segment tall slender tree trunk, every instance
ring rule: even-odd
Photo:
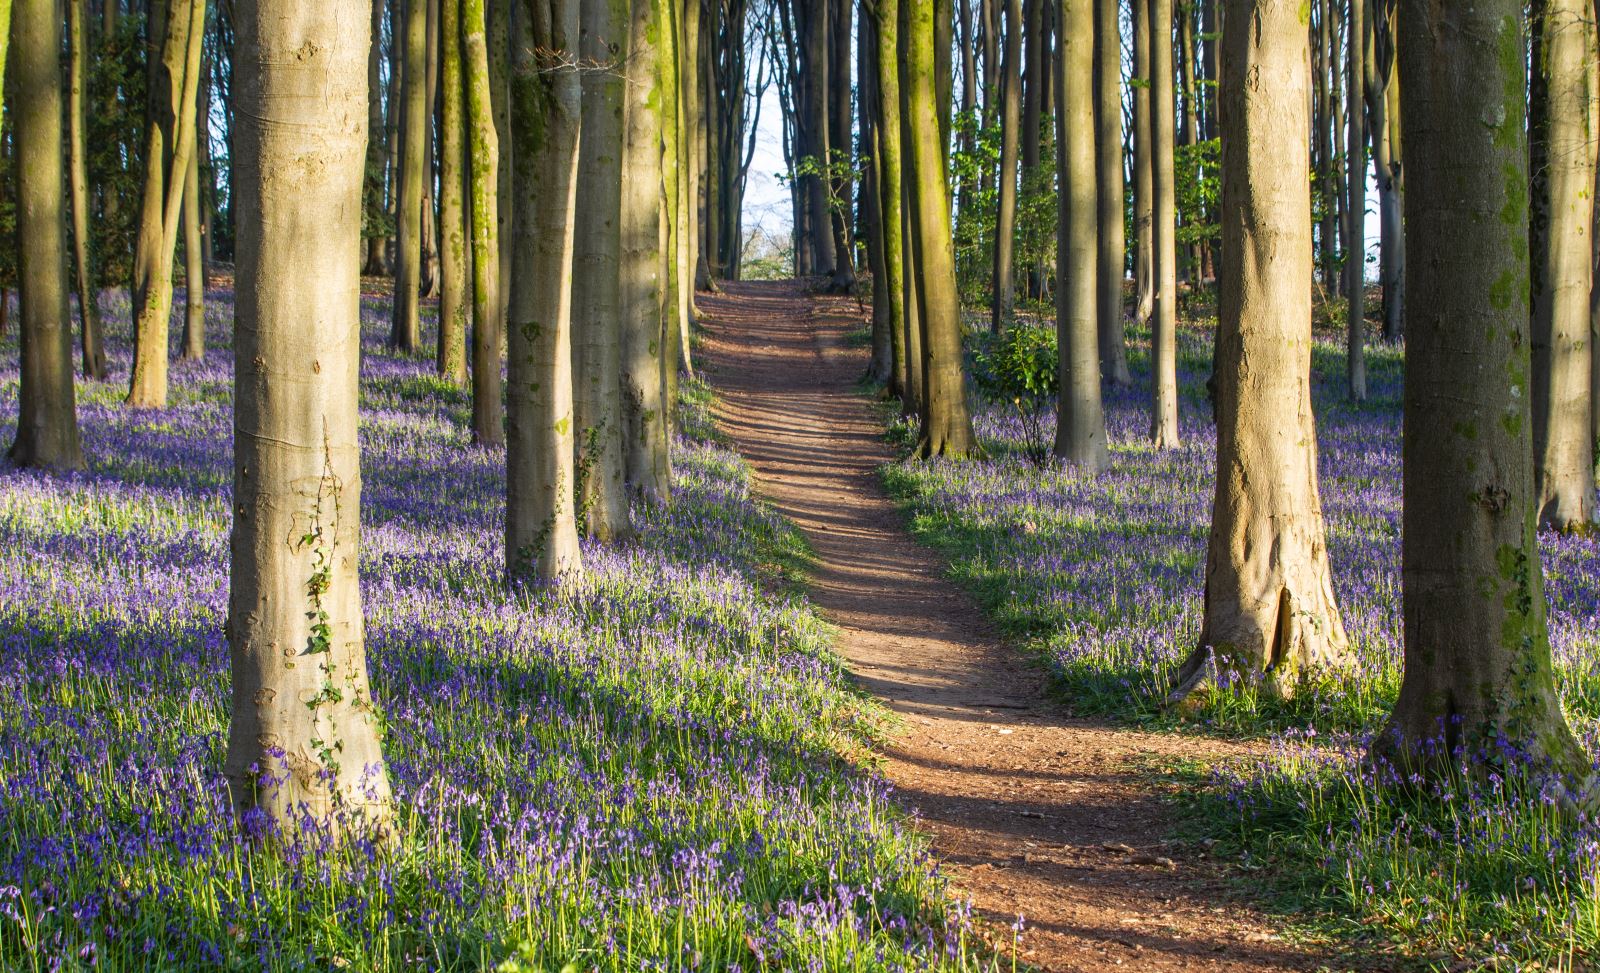
[[[812,273],[832,277],[838,259],[831,230],[832,224],[829,183],[825,173],[830,157],[829,128],[828,124],[831,69],[827,39],[830,7],[844,0],[815,0],[802,15],[805,71],[802,75],[803,91],[801,101],[805,108],[804,130],[808,133],[806,151],[823,170],[805,177],[809,237],[812,249]]]
[[[500,196],[501,174],[500,144],[494,116],[485,0],[462,0],[463,57],[466,89],[465,100],[468,141],[469,222],[471,242],[472,300],[471,380],[472,384],[472,427],[474,440],[482,445],[498,445],[503,439],[500,362],[502,341],[501,290],[510,281],[500,273],[503,251],[500,234],[500,210],[514,205],[514,201]],[[561,278],[570,292],[570,252],[565,276]],[[567,357],[570,415],[570,350]],[[567,454],[571,454],[569,430]],[[570,207],[565,216],[570,225]]]
[[[876,46],[873,60],[876,84],[874,90],[876,113],[874,131],[877,145],[876,166],[879,179],[877,186],[881,217],[880,221],[893,369],[891,386],[904,402],[916,395],[909,386],[907,362],[909,357],[905,227],[906,215],[904,204],[901,101],[899,77],[899,0],[878,0],[874,32]]]
[[[421,346],[420,301],[422,284],[424,183],[428,178],[425,165],[428,134],[427,73],[427,20],[428,0],[405,0],[404,35],[395,42],[403,50],[400,89],[398,200],[396,222],[396,252],[394,262],[394,294],[389,344],[394,350],[414,355]]]
[[[1182,101],[1181,134],[1183,144],[1192,155],[1196,180],[1203,178],[1204,173],[1195,154],[1199,139],[1199,122],[1194,0],[1177,0],[1175,7],[1177,26],[1176,42],[1179,54],[1177,60]],[[1184,248],[1188,281],[1192,289],[1199,289],[1204,283],[1200,240],[1192,239]],[[1186,224],[1190,218],[1200,218],[1198,211],[1185,218]]]
[[[172,270],[186,176],[195,145],[196,106],[205,18],[204,0],[165,0],[160,60],[151,65],[144,183],[139,226],[133,301],[135,340],[134,364],[126,403],[132,407],[165,408],[167,398],[168,340],[172,301]]]
[[[381,66],[383,58],[384,15],[389,0],[372,0],[370,7],[371,24],[370,31],[371,42],[368,57],[368,142],[364,176],[364,206],[367,212],[384,209],[385,170],[389,149],[387,141]],[[375,229],[363,226],[364,243],[366,250],[362,271],[364,275],[381,276],[387,271],[384,253],[384,236]]]
[[[86,467],[76,422],[71,320],[67,305],[62,174],[62,106],[59,56],[62,26],[53,0],[17,0],[14,10],[0,11],[0,21],[10,14],[9,35],[15,54],[10,67],[17,180],[18,287],[20,311],[20,379],[16,436],[6,455],[14,465],[56,471],[80,470]]]
[[[510,117],[511,34],[513,29],[511,13],[512,0],[487,0],[486,21],[488,44],[487,71],[489,103],[496,137],[498,141],[496,208],[499,272],[497,289],[499,309],[494,325],[495,388],[491,389],[485,384],[481,390],[475,383],[475,416],[485,417],[484,427],[477,429],[481,438],[492,411],[494,423],[498,424],[501,410],[497,361],[507,341],[512,259],[513,220],[516,209],[512,181],[514,146]],[[498,431],[493,438],[479,441],[499,443],[501,436]]]
[[[1348,0],[1347,113],[1347,135],[1345,165],[1348,202],[1346,209],[1346,251],[1344,268],[1345,292],[1347,299],[1347,391],[1352,402],[1364,402],[1367,396],[1364,346],[1365,340],[1365,173],[1364,156],[1366,143],[1362,105],[1362,87],[1365,74],[1363,37],[1365,0]]]
[[[661,93],[658,39],[661,29],[655,0],[632,0],[628,23],[629,33],[624,102],[625,129],[622,156],[621,244],[619,270],[622,346],[622,421],[625,480],[632,494],[650,503],[665,503],[670,492],[663,368],[664,333],[661,268]]]
[[[1009,326],[1014,316],[1015,289],[1014,280],[1014,252],[1018,190],[1017,173],[1020,127],[1022,127],[1023,99],[1021,68],[1023,37],[1022,0],[1004,0],[1006,17],[1001,99],[1001,147],[999,165],[998,206],[993,256],[993,296],[991,304],[991,329],[998,334]]]
[[[69,128],[69,171],[72,209],[71,213],[76,285],[80,309],[82,370],[85,377],[103,380],[107,374],[101,317],[90,242],[86,120],[87,80],[87,0],[67,0],[67,15],[69,54],[69,71],[67,116]],[[9,18],[10,0],[0,0],[6,4],[5,20]],[[8,31],[9,23],[0,23],[0,35]],[[0,51],[0,71],[4,68],[3,51]]]
[[[1148,0],[1151,37],[1150,96],[1151,100],[1152,242],[1154,300],[1152,320],[1152,441],[1159,449],[1179,446],[1178,395],[1176,368],[1177,281],[1176,268],[1176,203],[1173,159],[1174,139],[1173,59],[1170,38],[1172,22],[1172,0]]]
[[[1403,331],[1403,318],[1405,275],[1405,241],[1402,214],[1403,203],[1399,177],[1398,147],[1393,137],[1396,126],[1390,118],[1391,95],[1397,87],[1393,38],[1393,0],[1370,0],[1374,4],[1367,17],[1366,76],[1365,92],[1372,130],[1373,164],[1379,199],[1380,233],[1380,283],[1383,300],[1383,335],[1386,341],[1398,341]]]
[[[1595,186],[1594,119],[1596,48],[1590,0],[1533,0],[1532,11],[1533,50],[1530,109],[1530,233],[1532,321],[1533,451],[1538,518],[1541,525],[1566,530],[1592,523],[1595,518],[1594,445],[1589,399],[1592,374],[1589,309],[1592,280],[1593,193]]]
[[[421,208],[421,298],[436,298],[440,296],[441,284],[439,235],[436,187],[438,174],[437,137],[439,130],[440,21],[442,0],[428,0],[426,15],[426,84],[425,95],[427,134],[424,141],[423,168],[424,177]]]
[[[228,634],[232,659],[232,716],[224,768],[237,809],[261,811],[288,834],[306,814],[329,828],[359,830],[385,818],[390,796],[379,722],[368,683],[359,574],[361,482],[357,429],[360,325],[359,261],[366,126],[367,9],[365,5],[263,0],[236,6],[235,86],[238,297],[235,332],[234,478]]]
[[[1407,371],[1404,395],[1402,583],[1405,639],[1403,684],[1387,727],[1374,741],[1374,748],[1404,763],[1448,774],[1462,752],[1511,772],[1532,766],[1587,779],[1592,772],[1588,756],[1566,723],[1555,689],[1536,525],[1536,489],[1529,435],[1531,412],[1527,237],[1524,24],[1522,0],[1480,0],[1470,5],[1401,0],[1397,46],[1407,136],[1405,214],[1409,242],[1420,255],[1450,254],[1450,260],[1420,259],[1407,263]]]
[[[921,434],[916,452],[920,457],[964,457],[976,450],[976,442],[967,405],[962,360],[960,310],[955,271],[945,145],[937,100],[936,28],[933,4],[910,2],[907,35],[901,38],[910,132],[910,179],[916,262],[915,280],[922,341],[923,398]]]
[[[1093,82],[1097,202],[1097,326],[1101,378],[1121,387],[1133,384],[1126,356],[1123,289],[1126,244],[1121,82],[1121,37],[1118,0],[1094,0],[1094,77]]]
[[[182,359],[192,361],[203,361],[205,354],[205,302],[206,270],[204,260],[202,225],[202,200],[200,189],[198,152],[190,155],[185,175],[182,206],[185,266],[185,319],[182,337]]]
[[[1318,19],[1315,27],[1318,51],[1315,61],[1315,88],[1318,110],[1313,117],[1314,137],[1318,161],[1315,175],[1320,204],[1319,253],[1321,282],[1325,288],[1336,290],[1338,285],[1335,269],[1337,258],[1335,221],[1337,209],[1333,138],[1331,121],[1333,96],[1330,85],[1329,62],[1333,53],[1332,25],[1333,0],[1316,0]]]
[[[1135,237],[1133,249],[1134,319],[1141,325],[1148,321],[1154,309],[1153,186],[1152,146],[1151,65],[1152,33],[1149,0],[1130,0],[1132,39],[1132,125],[1133,161],[1132,226]]]
[[[628,58],[628,0],[581,0],[580,58],[605,69],[583,71],[580,147],[580,165],[585,185],[576,205],[573,304],[574,409],[581,463],[579,506],[588,535],[603,540],[623,539],[631,533],[622,446],[623,420],[621,403],[622,331],[620,291],[621,189],[623,179],[624,103],[623,70]]]
[[[859,20],[857,75],[860,88],[858,104],[860,141],[863,157],[862,222],[872,286],[871,356],[865,377],[869,382],[885,384],[890,395],[899,394],[894,386],[895,372],[894,321],[884,251],[884,209],[881,191],[880,135],[877,120],[881,112],[877,91],[876,38],[871,15],[864,13]]]
[[[463,387],[467,381],[467,334],[471,318],[470,261],[465,201],[467,169],[465,119],[465,93],[461,41],[461,0],[440,0],[440,117],[439,144],[440,172],[439,183],[440,301],[435,363],[438,374]]]
[[[834,239],[835,265],[829,287],[836,293],[847,294],[853,292],[855,284],[855,238],[854,223],[855,203],[853,135],[851,104],[853,87],[848,80],[851,75],[851,34],[852,4],[847,0],[832,0],[829,6],[830,77],[837,81],[829,88],[829,151],[830,171],[835,173],[831,194],[834,204],[830,206],[831,226]]]
[[[508,575],[548,583],[576,578],[583,571],[576,523],[573,407],[572,302],[582,91],[576,58],[580,38],[579,0],[518,0],[512,97],[512,123],[521,143],[513,158],[516,169],[513,262],[509,347],[506,556]],[[473,6],[482,0],[467,0],[469,21]]]
[[[1098,206],[1094,83],[1095,79],[1095,0],[1056,0],[1060,26],[1056,47],[1056,150],[1059,184],[1056,303],[1059,381],[1054,455],[1081,470],[1094,473],[1109,465],[1101,392],[1098,334],[1099,319]]]
[[[1231,683],[1258,685],[1270,696],[1289,697],[1310,670],[1348,664],[1348,642],[1334,598],[1318,484],[1316,430],[1311,401],[1312,287],[1312,226],[1306,146],[1310,137],[1308,57],[1309,39],[1298,0],[1224,0],[1224,21],[1249,28],[1229,30],[1222,40],[1221,222],[1222,244],[1216,371],[1217,477],[1206,569],[1205,614],[1198,645],[1179,673],[1173,701],[1186,706]]]

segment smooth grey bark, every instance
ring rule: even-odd
[[[625,481],[631,494],[649,503],[665,503],[671,493],[665,398],[662,268],[662,170],[661,165],[662,107],[658,40],[661,28],[655,0],[630,0],[628,55],[625,70],[622,170],[626,175],[622,185],[619,272],[621,311],[621,404]]]
[[[512,155],[516,188],[512,264],[508,368],[506,565],[508,576],[548,583],[577,580],[583,571],[576,521],[572,346],[572,298],[582,94],[577,55],[579,48],[579,0],[518,0],[510,110],[517,146]]]
[[[1406,288],[1407,370],[1404,395],[1402,601],[1404,617],[1404,675],[1394,711],[1372,745],[1378,753],[1420,770],[1454,774],[1460,754],[1520,775],[1550,770],[1588,781],[1592,764],[1566,722],[1555,688],[1536,524],[1536,491],[1530,441],[1530,373],[1525,42],[1522,0],[1479,0],[1471,4],[1436,4],[1428,0],[1402,0],[1397,40],[1408,171],[1404,210],[1408,241],[1418,255],[1450,254],[1450,259],[1408,260]]]
[[[85,377],[103,380],[107,374],[102,323],[90,244],[86,122],[87,78],[87,0],[67,0],[69,69],[67,118],[69,127],[69,169],[72,210],[71,214],[76,288],[79,302],[81,326],[81,367]],[[2,23],[0,32],[6,31],[10,24]],[[0,71],[5,64],[0,52]]]
[[[427,99],[427,30],[428,0],[404,0],[403,35],[395,40],[401,51],[401,78],[399,87],[398,182],[394,269],[394,293],[389,344],[392,349],[409,354],[417,352],[421,346],[420,307],[423,266],[423,219],[426,148],[429,122]]]
[[[1346,77],[1347,85],[1347,120],[1345,169],[1348,201],[1346,208],[1344,287],[1347,300],[1346,340],[1347,348],[1347,392],[1352,402],[1364,402],[1367,396],[1364,346],[1365,338],[1365,173],[1364,156],[1366,143],[1361,93],[1365,74],[1362,39],[1365,31],[1364,0],[1348,0],[1347,36],[1349,40]]]
[[[1022,0],[1005,0],[1005,28],[1001,99],[1001,148],[999,162],[998,199],[992,273],[991,329],[998,334],[1010,324],[1014,316],[1015,289],[1014,278],[1014,252],[1018,191],[1017,172],[1023,97],[1021,71],[1023,35]]]
[[[462,69],[461,10],[463,0],[440,0],[440,50],[439,200],[440,298],[435,361],[437,373],[458,385],[467,384],[467,334],[471,317],[470,259],[465,199],[467,174],[464,73]]]
[[[1224,21],[1251,26],[1228,31],[1221,40],[1221,258],[1215,399],[1218,441],[1216,487],[1207,556],[1204,619],[1198,645],[1179,672],[1171,702],[1190,707],[1226,685],[1255,685],[1271,696],[1288,698],[1311,671],[1348,665],[1348,642],[1334,598],[1318,484],[1316,430],[1311,398],[1312,292],[1312,233],[1307,146],[1310,136],[1308,35],[1299,0],[1223,0]]]
[[[199,180],[199,153],[192,153],[184,177],[182,209],[185,267],[185,317],[182,338],[181,358],[191,361],[203,361],[205,354],[205,297],[206,275],[202,237],[201,200]]]
[[[232,714],[224,769],[238,812],[261,811],[289,836],[306,816],[338,832],[379,827],[388,814],[390,793],[377,714],[368,682],[359,573],[361,482],[357,413],[360,346],[360,241],[367,112],[368,8],[362,3],[307,3],[300,0],[261,0],[236,6],[234,179],[238,205],[233,507],[228,633],[232,662]]]
[[[1101,378],[1121,387],[1133,384],[1126,356],[1124,283],[1126,242],[1122,96],[1121,91],[1121,38],[1118,0],[1095,0],[1094,23],[1094,109],[1097,201],[1097,323]]]
[[[502,162],[501,144],[494,117],[495,109],[485,0],[463,0],[463,45],[469,149],[468,154],[473,317],[471,348],[472,433],[480,445],[497,445],[504,439],[500,371],[503,311],[509,305],[500,295],[509,288],[510,273],[501,273],[512,247],[502,246],[501,227],[505,221],[500,215],[514,205],[513,200],[500,194],[501,186],[509,184],[501,172],[510,168]]]
[[[622,446],[621,371],[621,316],[619,263],[624,115],[623,67],[628,55],[628,0],[581,0],[579,53],[583,63],[605,67],[582,71],[580,159],[583,187],[576,206],[573,305],[574,411],[580,474],[578,505],[587,535],[607,542],[631,535]]]
[[[1539,524],[1565,531],[1592,523],[1595,518],[1594,443],[1589,402],[1592,366],[1589,305],[1591,297],[1595,172],[1593,113],[1595,102],[1595,37],[1589,0],[1536,0],[1532,5],[1533,49],[1530,108],[1530,229],[1532,328],[1533,448]]]
[[[512,178],[514,149],[510,118],[511,6],[512,0],[488,0],[485,13],[488,49],[488,85],[493,122],[499,145],[497,178],[497,240],[505,242],[499,249],[499,316],[496,322],[496,341],[503,345],[507,334],[512,253],[509,242],[512,238],[514,213]],[[499,416],[498,379],[497,375],[493,412]]]
[[[1151,440],[1157,448],[1176,448],[1180,441],[1178,418],[1178,393],[1176,369],[1177,280],[1176,265],[1176,203],[1174,169],[1174,89],[1173,54],[1170,36],[1172,21],[1172,0],[1148,0],[1151,39],[1150,80],[1151,118],[1150,161],[1152,176],[1151,278],[1153,289],[1151,360],[1152,390]]]
[[[1098,472],[1109,465],[1101,391],[1098,339],[1099,221],[1094,92],[1095,0],[1056,0],[1060,26],[1056,47],[1056,155],[1059,176],[1056,305],[1059,380],[1054,455],[1082,472]]]
[[[59,60],[61,25],[54,0],[16,0],[10,21],[12,101],[17,181],[18,286],[20,315],[20,385],[16,436],[6,455],[14,465],[58,472],[85,468],[76,419],[71,319],[68,313],[63,209],[62,98]]]

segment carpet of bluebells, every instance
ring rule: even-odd
[[[362,571],[371,667],[398,809],[394,844],[254,846],[237,836],[220,773],[229,701],[225,636],[231,429],[230,293],[214,289],[209,302],[210,358],[173,364],[171,408],[139,413],[120,406],[129,364],[127,299],[108,299],[112,379],[79,384],[79,419],[92,471],[58,479],[0,468],[0,966],[6,969],[499,970],[877,970],[974,968],[964,907],[947,903],[939,873],[878,780],[852,760],[882,716],[848,688],[824,623],[780,578],[804,554],[797,533],[752,498],[746,468],[714,438],[705,388],[685,389],[672,508],[636,511],[641,539],[628,547],[586,549],[591,576],[575,590],[508,593],[502,584],[503,454],[470,444],[465,393],[433,377],[429,362],[386,353],[387,302],[364,302]],[[19,392],[15,333],[0,342],[0,440],[12,440]]]
[[[1460,772],[1451,781],[1420,784],[1362,759],[1398,691],[1402,642],[1399,580],[1401,351],[1380,346],[1369,349],[1369,403],[1353,408],[1343,397],[1343,347],[1329,334],[1314,350],[1322,491],[1336,591],[1359,667],[1353,677],[1312,685],[1288,703],[1263,699],[1244,686],[1211,699],[1196,731],[1267,737],[1260,755],[1245,762],[1183,771],[1204,793],[1194,808],[1251,860],[1275,862],[1346,928],[1376,929],[1421,958],[1447,966],[1461,956],[1567,967],[1600,956],[1600,822],[1562,816],[1538,788],[1518,782],[1515,774]],[[1044,660],[1075,711],[1170,726],[1160,709],[1172,671],[1197,639],[1217,451],[1204,384],[1209,372],[1210,321],[1196,320],[1180,342],[1183,448],[1164,453],[1148,447],[1147,346],[1134,343],[1135,387],[1107,392],[1107,419],[1115,467],[1092,478],[1059,468],[1037,469],[1024,458],[1025,427],[1009,403],[979,403],[975,422],[988,457],[976,461],[897,464],[884,473],[919,535],[948,555],[951,573],[973,590],[1010,635]],[[1542,547],[1559,686],[1570,719],[1592,753],[1600,753],[1600,538],[1545,535]]]

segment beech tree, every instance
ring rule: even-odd
[[[583,572],[575,514],[572,343],[572,299],[582,93],[579,71],[579,0],[519,0],[513,48],[512,124],[521,150],[512,155],[516,178],[508,369],[506,562],[508,575],[547,583],[574,579]]]
[[[1347,300],[1347,392],[1353,403],[1366,400],[1365,344],[1365,210],[1366,188],[1364,158],[1366,141],[1361,96],[1364,74],[1364,0],[1348,0],[1347,129],[1345,169],[1348,199],[1345,236],[1347,249],[1344,266],[1344,289]]]
[[[233,513],[228,633],[232,659],[232,715],[224,770],[238,811],[260,811],[287,831],[304,814],[338,829],[367,826],[385,815],[390,794],[377,717],[368,683],[359,574],[361,479],[357,424],[360,323],[359,273],[363,175],[368,118],[366,107],[367,7],[302,0],[261,0],[236,6],[234,171],[237,212]]]
[[[7,456],[17,466],[59,471],[82,469],[85,465],[76,422],[71,323],[67,305],[62,174],[62,105],[59,60],[61,25],[54,0],[17,0],[14,9],[7,9],[13,53],[9,67],[12,81],[17,182],[18,283],[20,315],[20,382],[17,432]]]
[[[467,334],[471,313],[470,257],[466,207],[467,158],[464,73],[463,69],[461,17],[463,0],[440,0],[440,27],[439,176],[440,299],[435,364],[438,374],[460,386],[467,382]]]
[[[87,0],[67,0],[67,18],[69,61],[67,121],[69,128],[68,148],[69,152],[68,169],[71,194],[71,219],[76,287],[81,319],[81,367],[86,378],[104,379],[107,373],[100,311],[94,277],[89,239],[90,205],[86,128],[87,78]],[[8,30],[8,24],[0,22],[0,33]],[[5,0],[8,12],[2,19],[9,20],[9,0]],[[0,54],[0,70],[5,60]]]
[[[426,151],[429,131],[429,107],[427,78],[428,0],[396,0],[404,3],[403,36],[395,40],[401,53],[401,77],[399,85],[399,130],[397,144],[397,201],[394,268],[394,292],[389,343],[392,349],[413,354],[421,348],[420,308],[423,268],[423,243],[424,182],[429,180]]]
[[[1522,0],[1479,0],[1471,5],[1404,0],[1399,11],[1398,58],[1409,174],[1404,203],[1408,243],[1418,254],[1450,254],[1450,260],[1414,259],[1406,267],[1407,372],[1404,395],[1402,600],[1404,617],[1404,676],[1394,711],[1373,747],[1404,764],[1445,772],[1456,752],[1515,770],[1519,753],[1542,769],[1588,778],[1591,761],[1568,727],[1555,691],[1536,523],[1537,492],[1530,441],[1530,375],[1525,34]]]
[[[1308,671],[1347,663],[1347,640],[1333,593],[1317,474],[1316,430],[1311,401],[1312,235],[1307,144],[1310,135],[1308,34],[1296,0],[1223,0],[1223,21],[1251,27],[1226,31],[1221,41],[1221,254],[1215,395],[1217,476],[1207,557],[1203,623],[1199,642],[1179,672],[1172,700],[1181,704],[1232,682],[1256,683],[1271,696],[1289,697]]]
[[[474,439],[482,445],[497,445],[504,439],[501,396],[502,289],[507,287],[509,275],[502,274],[502,259],[511,248],[501,248],[500,210],[510,210],[516,203],[501,194],[502,170],[500,141],[495,122],[486,21],[485,0],[462,0],[463,49],[468,137],[469,203],[472,285],[472,338],[471,345],[472,427]]]
[[[1151,353],[1152,408],[1151,439],[1158,448],[1176,448],[1179,444],[1176,357],[1177,291],[1176,206],[1174,164],[1174,87],[1173,54],[1169,36],[1172,23],[1172,0],[1148,0],[1151,52],[1149,85],[1151,102],[1150,137],[1150,163],[1152,175],[1151,276],[1153,295]]]
[[[994,243],[991,310],[991,328],[998,334],[1009,325],[1014,315],[1014,250],[1018,188],[1017,172],[1022,105],[1021,61],[1022,57],[1022,0],[1005,0],[1005,30],[1001,98],[1001,147],[999,160],[998,205]]]
[[[1597,56],[1592,4],[1586,0],[1535,0],[1531,7],[1532,57],[1530,112],[1530,229],[1532,329],[1532,432],[1539,523],[1564,530],[1591,523],[1595,518],[1595,455],[1589,403],[1591,379],[1590,319],[1595,175],[1595,67]]]
[[[1125,197],[1121,81],[1121,37],[1118,0],[1095,0],[1093,81],[1098,228],[1097,267],[1098,338],[1101,378],[1122,387],[1133,383],[1126,358],[1123,285],[1125,266]]]
[[[1149,0],[1130,0],[1130,19],[1132,31],[1131,86],[1132,145],[1133,149],[1132,227],[1133,233],[1134,320],[1142,324],[1150,318],[1154,307],[1153,208],[1153,170],[1151,84],[1151,33]]]

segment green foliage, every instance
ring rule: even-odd
[[[996,175],[999,163],[1001,130],[998,125],[983,126],[978,111],[957,112],[953,120],[957,148],[951,156],[951,181],[959,192],[954,227],[954,242],[959,291],[964,303],[978,303],[987,299],[992,285],[992,265],[998,194]]]
[[[980,394],[991,401],[1010,402],[1023,426],[1023,452],[1035,466],[1042,466],[1048,461],[1049,445],[1047,425],[1056,401],[1059,379],[1057,336],[1054,327],[1017,323],[1000,335],[985,335],[979,339],[973,353],[973,380]]]
[[[1209,139],[1192,146],[1180,145],[1176,147],[1174,161],[1178,214],[1177,241],[1186,245],[1214,239],[1220,235],[1220,227],[1216,222],[1220,193],[1220,139]]]

